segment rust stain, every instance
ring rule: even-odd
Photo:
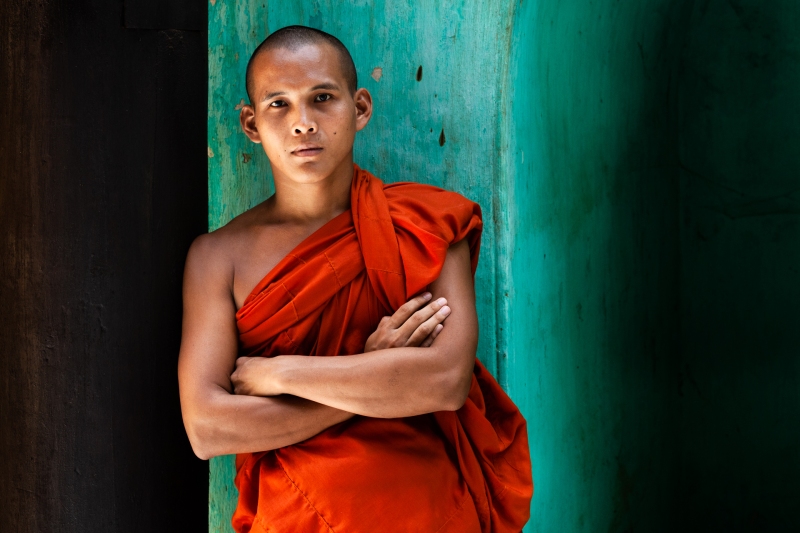
[[[211,5],[214,6],[215,6],[217,0],[210,0]]]
[[[416,79],[418,82],[421,81],[423,72],[422,67],[421,65],[417,68]]]
[[[239,103],[236,105],[234,109],[237,110],[237,111],[242,109],[246,104],[247,103],[243,100],[245,99],[241,99]]]
[[[249,162],[252,158],[252,154],[244,153],[242,153],[243,162],[245,163],[249,163]]]
[[[446,140],[445,136],[444,129],[442,129],[439,138],[439,145],[442,146],[445,144]]]
[[[382,68],[380,67],[375,67],[372,72],[371,76],[376,82],[380,81],[380,80],[382,76]]]

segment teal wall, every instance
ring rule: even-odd
[[[696,4],[689,20],[682,64],[680,97],[681,223],[681,308],[683,347],[681,512],[686,527],[720,531],[799,531],[800,485],[800,312],[800,41],[800,3],[788,0],[712,0]]]
[[[479,356],[521,408],[528,422],[535,488],[528,531],[606,532],[694,530],[789,531],[800,496],[797,490],[800,359],[796,358],[800,259],[798,123],[798,7],[787,0],[759,4],[754,0],[646,0],[634,1],[540,0],[475,2],[426,0],[409,3],[384,0],[348,2],[318,1],[212,0],[209,6],[209,228],[215,229],[272,192],[266,157],[240,133],[237,106],[245,98],[244,71],[250,51],[270,31],[299,22],[338,35],[353,53],[361,83],[375,96],[375,116],[356,141],[356,161],[387,181],[416,180],[457,190],[482,204],[486,226],[477,280],[481,329]],[[210,531],[228,531],[235,495],[231,457],[211,460]]]
[[[481,333],[478,355],[487,368],[503,382],[506,369],[506,311],[497,296],[507,293],[505,229],[508,197],[503,164],[505,147],[499,131],[507,70],[510,22],[513,4],[431,0],[414,2],[413,10],[406,2],[374,2],[302,1],[282,2],[215,0],[209,4],[209,226],[212,230],[267,197],[272,191],[266,158],[260,146],[252,145],[240,131],[237,106],[246,96],[243,74],[251,51],[271,31],[290,24],[303,24],[322,29],[339,37],[352,52],[361,85],[371,91],[376,108],[369,126],[356,137],[355,161],[385,181],[419,181],[455,190],[481,204],[485,224],[476,282]],[[235,498],[232,457],[211,460],[210,530],[227,532]]]
[[[535,487],[529,531],[598,532],[675,531],[672,519],[677,486],[676,389],[678,364],[678,183],[676,123],[671,112],[676,62],[675,23],[679,15],[668,0],[629,2],[565,1],[523,2],[515,18],[506,125],[510,146],[509,175],[513,176],[514,219],[508,230],[512,234],[510,340],[508,385],[528,417]]]

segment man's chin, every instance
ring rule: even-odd
[[[298,162],[292,165],[283,172],[289,179],[298,183],[311,184],[321,182],[331,177],[339,166],[329,161],[312,161],[306,161]]]

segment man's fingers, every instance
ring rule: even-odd
[[[416,347],[422,345],[426,338],[434,334],[437,327],[442,326],[442,323],[450,313],[450,308],[445,305],[417,327],[409,337],[404,346]],[[435,335],[439,335],[437,331]]]
[[[391,317],[391,325],[393,329],[398,329],[411,317],[413,313],[431,299],[432,295],[428,291],[410,300],[401,306]]]
[[[439,298],[416,312],[407,319],[405,323],[398,327],[401,338],[410,338],[419,327],[428,320],[433,317],[445,306],[447,302],[445,298]],[[446,315],[439,317],[439,320],[433,324],[427,334],[430,334],[437,323],[441,323]]]
[[[435,339],[444,327],[443,324],[438,324],[434,329],[434,330],[423,342],[420,346],[423,347],[430,347]]]

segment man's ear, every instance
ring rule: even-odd
[[[255,111],[252,105],[247,104],[242,107],[240,113],[240,123],[243,131],[252,142],[260,144],[261,140],[257,128],[256,130],[255,115]]]
[[[373,108],[371,95],[366,88],[359,88],[354,95],[354,100],[356,108],[356,131],[359,131],[365,127],[371,118]]]

